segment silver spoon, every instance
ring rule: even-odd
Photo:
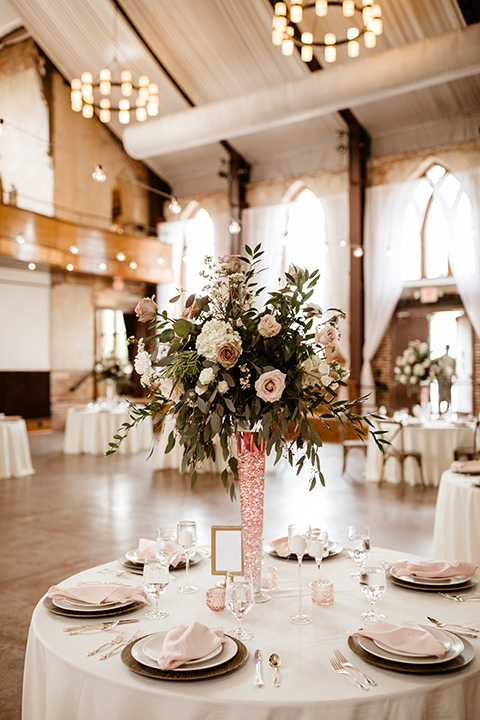
[[[425,618],[436,626],[449,629],[456,634],[468,637],[477,637],[477,635],[472,633],[477,633],[479,630],[460,625],[451,623],[443,623],[436,619],[428,616]],[[453,630],[453,628],[461,628],[458,630]]]
[[[281,684],[279,676],[279,669],[282,663],[281,659],[276,653],[272,653],[269,658],[269,665],[274,669],[274,673],[273,686],[276,687],[280,687]]]

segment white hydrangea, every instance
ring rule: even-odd
[[[151,386],[155,377],[155,371],[154,371],[149,353],[145,349],[144,341],[142,337],[138,343],[137,353],[134,362],[135,371],[140,375],[140,382],[143,387],[147,388]]]
[[[196,347],[198,354],[212,361],[217,361],[217,351],[220,346],[227,342],[235,345],[240,355],[242,348],[241,338],[238,332],[234,330],[230,324],[225,321],[214,319],[206,322],[196,341]]]
[[[302,377],[302,388],[319,385],[321,384],[327,386],[332,380],[329,374],[330,367],[326,360],[315,354],[314,354],[302,362],[302,368],[303,372]]]

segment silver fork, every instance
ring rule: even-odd
[[[455,595],[450,594],[441,592],[437,593],[446,598],[453,600],[457,602],[464,602],[468,600],[480,600],[480,593],[471,594],[467,596]]]
[[[341,663],[336,659],[330,659],[330,662],[334,670],[339,673],[343,674],[350,678],[357,686],[363,690],[368,691],[370,686],[364,684],[353,675],[349,671],[342,667]]]
[[[368,684],[373,686],[377,686],[377,682],[368,676],[361,670],[357,667],[350,663],[345,657],[339,650],[334,650],[334,653],[337,659],[341,664],[344,667],[350,668],[360,674],[363,678]]]
[[[115,652],[123,647],[136,640],[140,637],[142,631],[139,629],[129,640],[123,641],[111,650],[99,658],[101,660],[105,660],[112,656]]]
[[[125,638],[127,632],[123,631],[110,641],[103,644],[94,650],[87,653],[87,656],[93,656],[99,652],[103,649],[111,645],[115,645],[122,642]]]

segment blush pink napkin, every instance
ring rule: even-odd
[[[455,471],[462,470],[468,472],[480,472],[480,462],[477,460],[469,460],[467,461],[457,461],[453,462],[451,466],[451,470]]]
[[[395,563],[391,566],[397,575],[402,575],[429,578],[446,578],[453,577],[457,575],[466,575],[470,576],[474,574],[478,566],[470,562],[458,561],[427,561],[413,562],[404,561]]]
[[[54,599],[65,598],[91,604],[98,604],[114,602],[145,601],[145,597],[141,586],[133,587],[110,585],[93,585],[89,586],[69,587],[54,586],[50,587],[47,593],[48,597]]]
[[[443,657],[446,651],[444,644],[435,639],[431,633],[417,625],[416,623],[408,621],[396,622],[390,622],[379,620],[369,624],[367,627],[349,634],[375,640],[394,650],[421,655],[427,655]]]
[[[155,541],[143,538],[140,538],[139,543],[137,550],[138,555],[144,557],[155,558],[156,554],[156,543]],[[185,554],[180,552],[171,560],[170,565],[175,568],[179,563],[181,561],[185,559]],[[172,543],[172,550],[175,549]]]
[[[161,670],[169,670],[174,669],[186,662],[201,658],[220,647],[224,638],[224,631],[220,628],[210,628],[197,621],[193,621],[188,625],[180,625],[173,628],[168,632],[165,638],[162,651],[158,658],[158,664]]]

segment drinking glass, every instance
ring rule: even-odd
[[[359,566],[364,563],[368,559],[370,552],[370,542],[369,527],[365,525],[353,525],[348,527],[348,551],[350,556]],[[359,581],[359,572],[350,573],[350,577]]]
[[[194,521],[179,521],[177,524],[177,540],[178,546],[182,549],[185,554],[186,560],[186,567],[185,584],[177,589],[180,593],[193,593],[198,591],[198,587],[190,584],[189,577],[190,549],[196,545],[197,539],[197,523]]]
[[[254,596],[252,580],[241,576],[233,576],[229,575],[227,578],[226,595],[225,599],[227,608],[237,619],[239,623],[238,628],[228,632],[228,634],[240,640],[247,640],[253,638],[253,633],[243,627],[243,618],[250,610],[254,603]]]
[[[288,528],[288,545],[290,553],[297,555],[298,567],[298,614],[290,617],[290,621],[295,624],[307,624],[312,622],[312,618],[302,612],[302,560],[304,555],[308,550],[310,542],[312,529],[310,525],[304,524],[291,524]]]
[[[161,527],[157,530],[156,547],[156,555],[158,559],[169,567],[176,556],[178,551],[177,544],[177,533],[175,527]],[[170,574],[170,581],[175,581],[178,579],[174,575]]]
[[[374,562],[369,562],[361,566],[359,576],[360,587],[370,602],[371,607],[369,611],[361,614],[361,618],[368,622],[385,619],[385,615],[378,613],[375,609],[375,603],[377,599],[383,595],[386,589],[386,577],[384,563]]]
[[[153,609],[145,613],[145,617],[155,619],[164,618],[168,616],[168,612],[159,609],[158,603],[161,596],[164,592],[169,582],[169,577],[168,566],[161,562],[156,558],[145,557],[143,573],[143,585],[144,591],[150,601],[153,601]]]
[[[327,532],[319,530],[312,530],[309,552],[310,555],[315,558],[316,563],[318,570],[318,575],[320,578],[320,571],[322,559],[328,556],[328,544],[329,538]],[[313,585],[310,582],[310,587]]]

